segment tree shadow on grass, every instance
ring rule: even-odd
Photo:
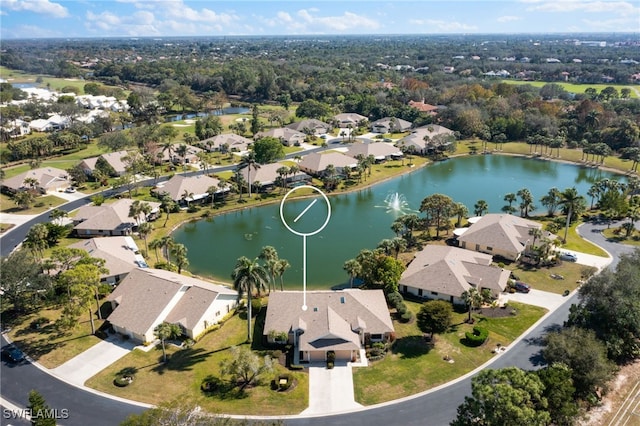
[[[53,342],[46,340],[42,339],[40,340],[28,340],[16,341],[14,342],[23,352],[28,354],[31,358],[37,361],[40,357],[47,354],[61,346],[61,343],[57,342]]]
[[[416,358],[428,354],[433,347],[432,343],[428,342],[421,336],[414,335],[416,336],[408,336],[397,339],[392,349],[392,352],[400,355],[404,358]]]
[[[214,398],[220,400],[233,400],[244,399],[248,397],[248,393],[233,382],[211,375],[208,375],[203,381],[201,385],[201,390],[207,398]],[[204,387],[206,382],[209,387]]]

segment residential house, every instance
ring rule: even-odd
[[[79,208],[76,215],[73,217],[74,233],[79,237],[89,238],[99,236],[124,236],[131,235],[135,227],[141,223],[146,221],[155,219],[159,212],[160,203],[154,202],[145,202],[153,208],[150,214],[147,218],[142,214],[137,218],[129,217],[130,208],[134,201],[131,199],[120,199],[114,203],[97,206],[93,205],[86,205]]]
[[[542,231],[542,238],[549,238],[553,235],[542,229],[542,224],[518,216],[506,214],[487,214],[473,224],[458,238],[459,246],[466,249],[491,254],[515,262],[521,255],[533,242],[534,237],[530,234],[531,230],[536,229]]]
[[[261,132],[257,132],[253,139],[257,140],[266,137],[272,137],[280,140],[283,145],[288,146],[297,146],[304,142],[306,138],[305,134],[299,131],[286,127],[282,128],[276,128]]]
[[[111,302],[113,311],[107,319],[115,331],[140,343],[155,342],[154,328],[163,321],[179,325],[184,335],[195,340],[231,312],[236,307],[238,296],[236,292],[224,286],[211,283],[165,270],[149,269],[133,269],[106,299]]]
[[[340,152],[329,152],[325,153],[312,153],[304,156],[299,163],[299,169],[313,176],[319,176],[323,175],[329,165],[333,165],[338,174],[346,174],[353,168],[357,167],[357,160]]]
[[[494,297],[498,297],[505,290],[511,271],[492,265],[492,255],[484,254],[449,246],[429,245],[419,251],[403,273],[399,282],[399,288],[401,292],[423,298],[447,300],[455,304],[463,304],[462,293],[474,287],[481,291],[488,288]]]
[[[168,149],[161,151],[162,156],[159,160],[163,163],[170,162],[174,164],[198,164],[199,160],[197,154],[203,150],[197,147],[190,145],[182,143],[176,143],[171,145],[171,150]],[[179,153],[179,147],[182,145],[186,145],[187,149],[185,156],[183,158]]]
[[[186,203],[194,201],[204,202],[210,195],[208,191],[210,187],[218,188],[220,180],[202,174],[194,176],[187,176],[176,174],[166,182],[158,184],[152,191],[156,194],[168,193],[172,200],[181,203]],[[216,189],[215,194],[221,195],[229,190],[228,188],[224,190]]]
[[[253,142],[253,140],[244,137],[233,133],[226,134],[222,134],[200,141],[203,146],[206,146],[208,151],[237,152],[247,151]]]
[[[105,260],[104,266],[109,272],[100,275],[101,281],[113,285],[117,284],[133,270],[137,268],[146,268],[148,267],[135,242],[131,236],[115,236],[113,237],[107,237],[93,238],[75,243],[69,246],[69,248],[76,248],[86,251],[92,257]]]
[[[357,158],[358,155],[362,155],[366,158],[371,155],[375,158],[376,162],[381,162],[393,158],[401,158],[403,155],[402,151],[390,144],[382,142],[375,142],[373,143],[355,143],[350,146],[346,153],[350,157]]]
[[[370,290],[348,289],[341,291],[306,291],[307,310],[303,310],[303,293],[295,291],[274,292],[270,293],[263,333],[264,339],[271,343],[288,343],[293,345],[294,361],[299,362],[311,362],[326,361],[328,351],[334,351],[336,361],[354,361],[362,349],[374,342],[385,342],[393,340],[394,329],[384,295],[383,290]],[[286,341],[277,341],[273,338],[283,334],[286,335]]]
[[[263,164],[256,170],[252,168],[249,173],[248,167],[241,169],[241,174],[246,182],[249,182],[252,186],[259,182],[262,190],[275,186],[279,186],[277,181],[280,176],[277,171],[282,167],[290,168],[290,167],[282,163],[272,163],[270,164]],[[301,171],[283,177],[287,186],[297,185],[307,183],[311,180],[311,176]]]
[[[122,158],[129,155],[128,151],[123,150],[115,152],[106,153],[96,157],[87,158],[81,161],[79,165],[87,175],[92,175],[96,168],[97,163],[99,159],[104,160],[114,171],[115,175],[120,176],[124,175],[126,171],[126,164],[122,160]]]
[[[402,149],[405,150],[412,146],[416,153],[427,154],[440,148],[450,142],[450,141],[454,136],[454,131],[439,125],[429,125],[414,129],[410,134],[404,137],[395,144]]]
[[[331,130],[332,126],[322,121],[315,119],[303,119],[303,120],[286,125],[285,127],[302,133],[306,133],[307,129],[315,135],[320,135],[328,133]]]
[[[338,127],[342,128],[346,128],[350,126],[355,128],[359,126],[360,124],[368,121],[368,118],[362,115],[355,113],[342,113],[334,116],[333,119],[336,123]]]
[[[28,122],[20,119],[16,119],[12,120],[8,120],[1,129],[4,136],[2,137],[15,138],[25,136],[31,133],[31,129]]]
[[[391,117],[386,117],[381,119],[377,120],[370,124],[370,128],[373,133],[378,133],[382,134],[389,133],[399,133],[408,131],[412,128],[412,123],[408,121],[399,118]]]
[[[51,167],[44,167],[27,171],[2,181],[2,189],[8,192],[13,193],[20,191],[31,189],[38,191],[43,194],[49,192],[61,191],[72,185],[67,172],[63,170]],[[33,179],[35,183],[25,185],[25,181]]]
[[[426,113],[430,115],[436,115],[437,113],[438,107],[436,106],[425,103],[423,99],[422,101],[416,102],[418,101],[409,101],[408,105],[411,107],[416,109],[421,112]]]

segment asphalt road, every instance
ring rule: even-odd
[[[42,393],[50,408],[69,409],[69,418],[59,422],[66,426],[109,426],[118,424],[130,414],[142,412],[143,408],[97,395],[72,386],[59,380],[30,364],[26,363],[18,366],[0,365],[1,397],[20,407],[26,407],[29,390],[36,389]],[[447,425],[456,415],[457,407],[471,391],[471,378],[467,377],[438,390],[390,404],[386,404],[347,414],[312,418],[296,418],[284,420],[287,425],[366,425],[370,426],[407,425],[436,426]],[[579,300],[575,294],[526,336],[493,362],[489,368],[515,366],[525,369],[536,369],[542,366],[540,354],[542,336],[547,332],[562,326],[568,315],[569,307]],[[632,247],[608,241],[597,231],[607,225],[587,223],[579,228],[580,234],[585,238],[605,248],[614,258],[612,265],[617,264],[620,255],[634,251]],[[5,256],[5,238],[13,234],[17,236],[12,241],[21,242],[31,224],[19,228],[2,238],[2,255]],[[65,205],[65,210],[72,210],[89,201],[85,198]],[[49,217],[45,213],[31,222],[45,221]],[[2,338],[2,345],[7,343]]]

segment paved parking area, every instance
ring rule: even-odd
[[[364,407],[360,404],[355,402],[354,395],[352,369],[351,365],[341,364],[336,364],[333,369],[327,369],[325,365],[309,366],[309,407],[301,413],[302,416],[307,415],[330,414],[349,411]]]
[[[79,386],[83,386],[86,380],[92,377],[127,354],[133,349],[135,345],[128,341],[123,341],[118,337],[112,337],[107,340],[102,341],[51,371],[55,375],[67,382]]]
[[[577,263],[583,265],[596,267],[598,269],[602,269],[607,266],[611,263],[612,259],[611,257],[602,257],[593,255],[571,250],[564,249],[560,249],[557,251],[563,252],[567,252],[573,254],[577,256]]]

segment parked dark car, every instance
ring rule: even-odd
[[[529,292],[531,288],[528,284],[525,283],[517,280],[514,286],[516,290],[517,291],[523,293],[529,293]]]
[[[19,363],[25,360],[25,357],[22,351],[16,347],[12,345],[6,345],[2,350],[2,359],[8,362],[13,363]]]

